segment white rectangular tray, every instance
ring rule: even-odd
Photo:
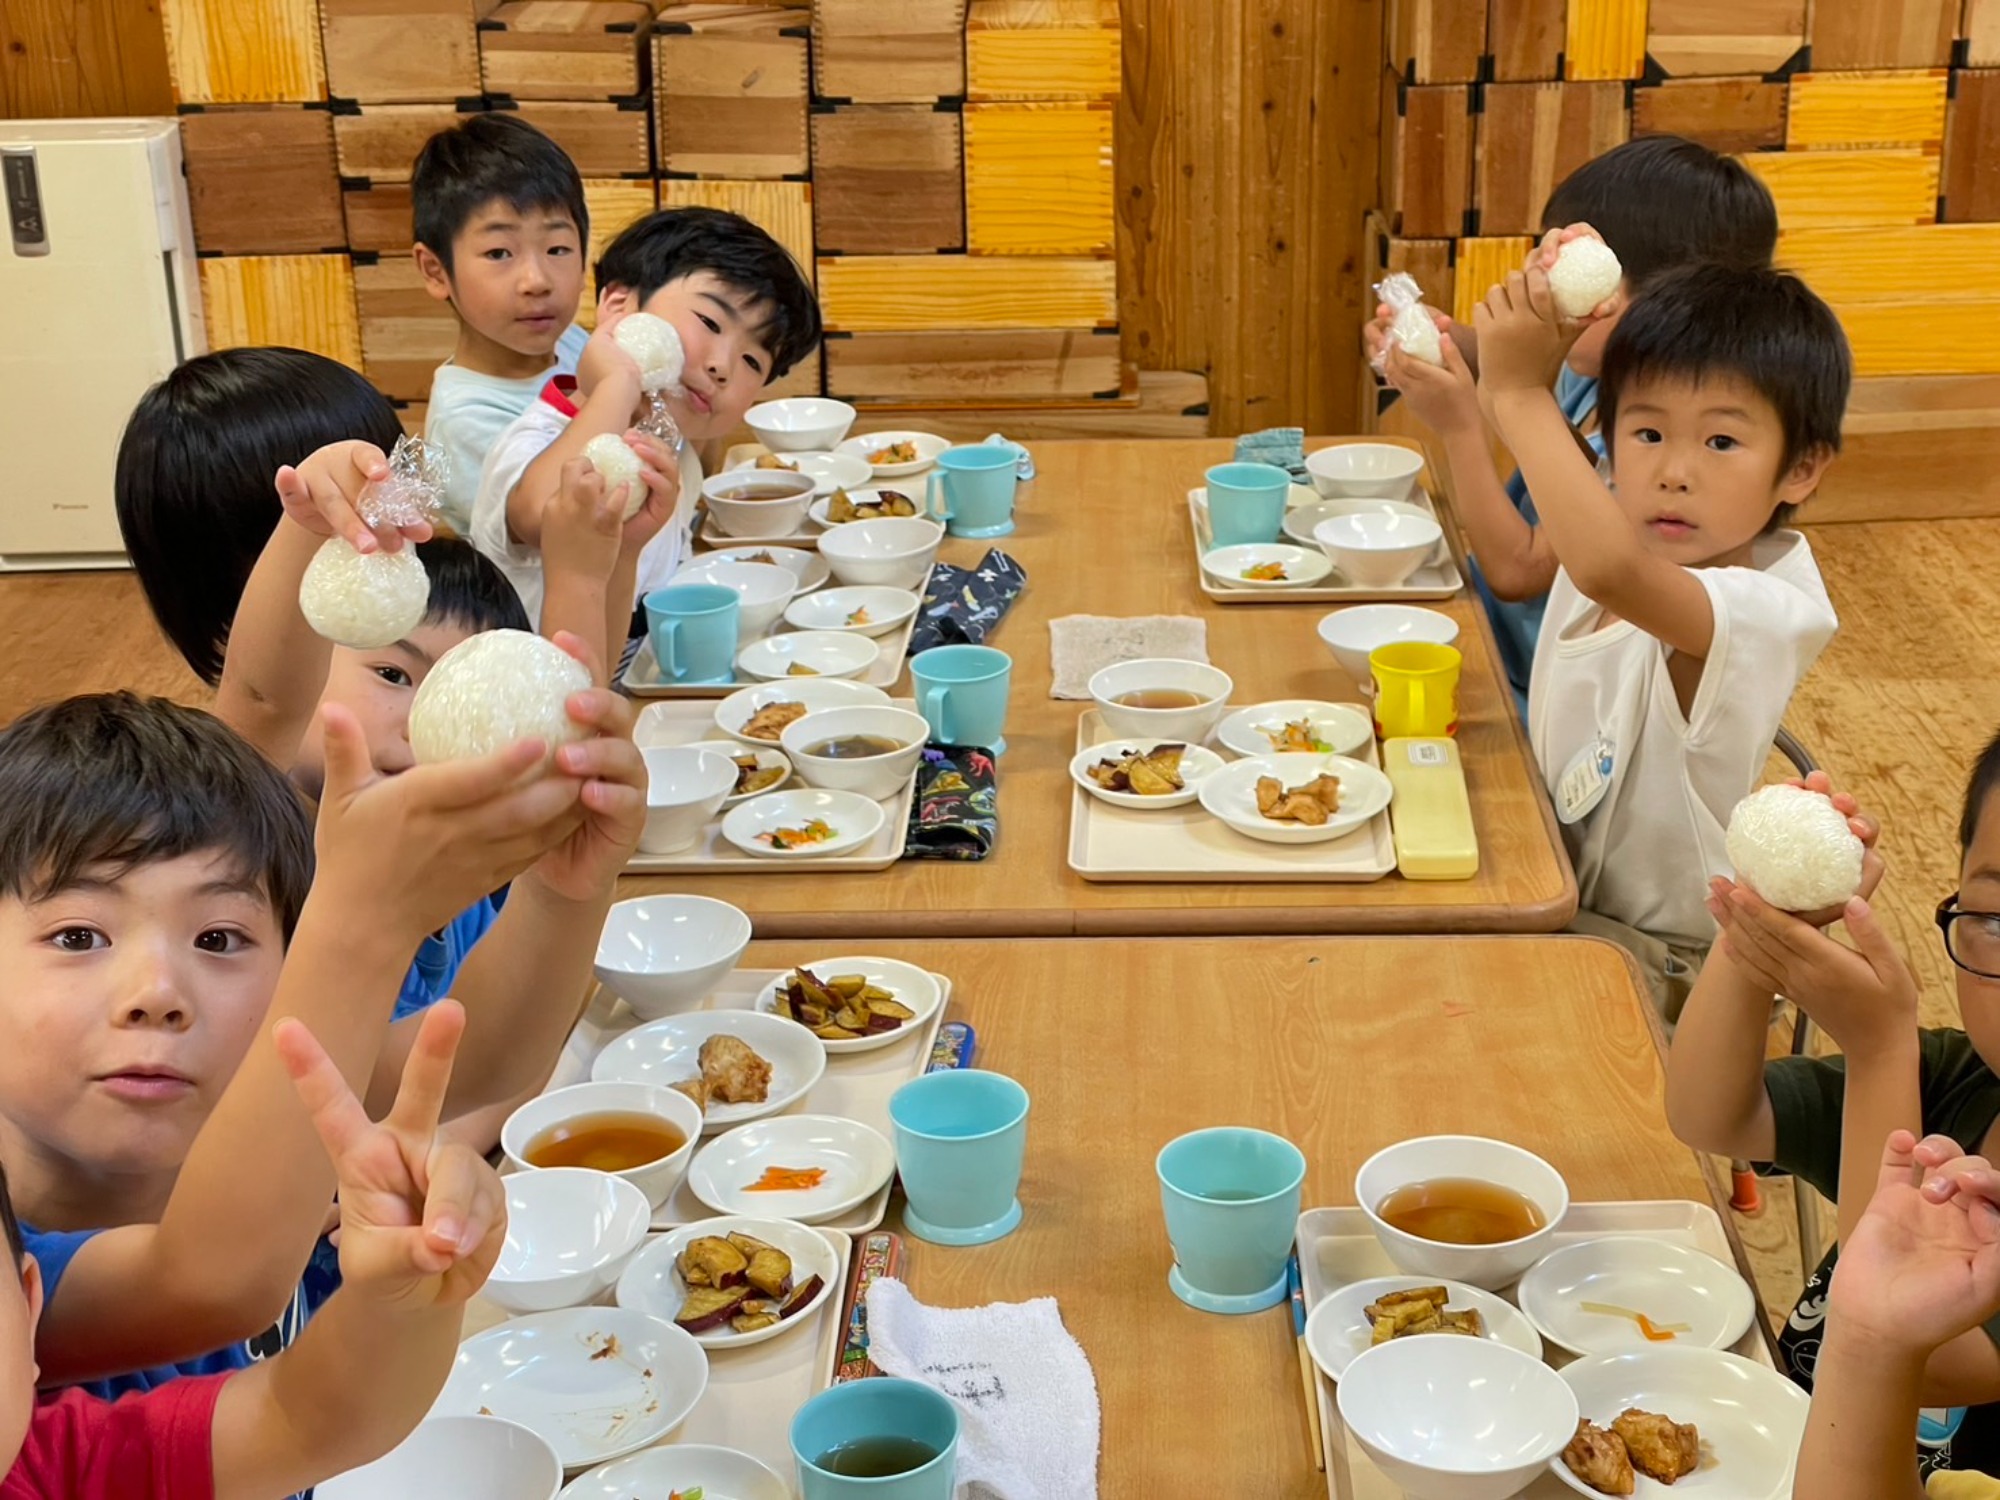
[[[1464,580],[1446,543],[1439,543],[1441,559],[1422,566],[1402,584],[1385,588],[1370,588],[1342,581],[1301,588],[1260,588],[1223,586],[1200,569],[1200,556],[1211,546],[1204,487],[1189,490],[1187,500],[1198,584],[1209,599],[1225,604],[1346,603],[1369,601],[1406,601],[1450,599],[1464,587]],[[1411,501],[1436,516],[1436,506],[1421,488],[1412,492]],[[1342,577],[1337,570],[1328,578],[1337,580]]]
[[[1733,1268],[1736,1263],[1722,1221],[1711,1206],[1691,1200],[1573,1203],[1550,1248],[1611,1236],[1632,1235],[1668,1241],[1704,1252]],[[1309,1209],[1299,1216],[1296,1241],[1307,1312],[1334,1290],[1358,1280],[1398,1273],[1381,1248],[1364,1213],[1357,1207]],[[1348,1437],[1339,1418],[1332,1382],[1316,1371],[1315,1384],[1324,1444],[1323,1454],[1331,1500],[1402,1500],[1403,1494]],[[1516,1500],[1573,1500],[1573,1492],[1546,1472],[1518,1496]],[[1775,1368],[1762,1334],[1759,1319],[1734,1347],[1734,1352]],[[1550,1345],[1546,1355],[1553,1366],[1568,1363],[1571,1357]],[[1500,1293],[1513,1301],[1511,1286]]]
[[[1208,813],[1198,802],[1172,808],[1140,810],[1113,806],[1073,785],[1068,865],[1084,879],[1099,882],[1186,882],[1260,883],[1367,882],[1382,878],[1397,868],[1387,810],[1346,836],[1319,844],[1285,845],[1260,842],[1238,833]],[[1098,710],[1092,707],[1079,716],[1077,750],[1112,738]],[[1379,753],[1372,735],[1357,757],[1379,766]]]
[[[904,856],[916,780],[914,776],[902,791],[880,802],[885,814],[885,824],[868,843],[847,853],[812,859],[772,859],[747,855],[721,837],[722,814],[711,820],[693,846],[673,853],[656,855],[635,851],[624,869],[631,874],[719,874],[871,872],[889,868]],[[651,704],[639,714],[633,739],[640,748],[691,744],[728,738],[714,725],[714,700],[667,700]],[[912,700],[893,700],[899,707],[914,708]]]
[[[620,682],[632,696],[650,699],[717,699],[746,686],[762,686],[762,680],[738,675],[729,682],[685,685],[663,681],[650,638],[643,640]],[[879,649],[877,659],[853,680],[886,689],[894,685],[902,673],[909,644],[921,610],[915,611],[899,629],[874,638]],[[774,629],[750,640],[791,633],[791,627],[781,621]]]
[[[781,1113],[833,1115],[853,1119],[892,1139],[888,1099],[900,1085],[924,1073],[951,999],[951,980],[934,974],[944,994],[930,1020],[888,1046],[857,1053],[830,1054],[822,1077],[795,1105]],[[591,1065],[605,1045],[644,1022],[607,990],[599,989],[573,1032],[547,1086],[552,1089],[588,1080]],[[698,1010],[748,1009],[766,986],[789,969],[739,969],[728,975]],[[866,1202],[819,1227],[858,1235],[877,1228],[883,1220],[891,1187],[886,1184]],[[654,1228],[666,1229],[715,1215],[684,1184],[653,1216]],[[798,961],[811,964],[817,955],[802,945]]]

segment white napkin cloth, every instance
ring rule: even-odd
[[[884,1277],[872,1283],[867,1295],[868,1356],[883,1373],[926,1383],[952,1399],[962,1421],[957,1460],[956,1500],[1096,1500],[1101,1411],[1093,1372],[1082,1348],[1063,1326],[1055,1298],[961,1309],[931,1308],[917,1302],[902,1282]]]
[[[1162,615],[1126,618],[1073,615],[1052,620],[1049,627],[1053,678],[1050,696],[1057,699],[1089,699],[1089,679],[1104,667],[1121,661],[1160,658],[1207,662],[1205,621],[1198,618]]]

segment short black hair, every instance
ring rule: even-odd
[[[2000,735],[1995,735],[1982,750],[1974,763],[1968,779],[1959,827],[1961,854],[1967,852],[1976,835],[1981,816],[1987,802],[1994,792],[2000,789]]]
[[[1772,263],[1779,225],[1774,201],[1765,185],[1740,162],[1680,136],[1656,135],[1627,141],[1577,168],[1552,191],[1541,216],[1544,231],[1577,223],[1589,223],[1619,257],[1628,294],[1635,294],[1663,272],[1698,261],[1760,268]]]
[[[817,347],[823,333],[820,308],[810,281],[796,259],[770,233],[740,214],[706,207],[675,207],[644,216],[619,233],[605,249],[594,269],[598,293],[616,285],[632,288],[641,304],[666,284],[704,270],[763,304],[769,310],[760,334],[774,361],[766,382],[784,375]]]
[[[516,589],[497,565],[467,542],[455,537],[439,537],[416,545],[430,582],[426,622],[456,624],[475,634],[505,628],[532,633],[535,628]]]
[[[144,394],[126,424],[115,467],[115,507],[126,548],[156,621],[196,675],[212,686],[220,680],[228,632],[248,579],[282,513],[273,482],[278,467],[297,464],[325,444],[358,438],[390,451],[403,432],[395,409],[367,380],[349,367],[315,353],[280,347],[242,347],[202,355],[183,363]]]
[[[116,873],[193,854],[220,853],[233,864],[235,876],[267,898],[289,942],[310,887],[313,870],[313,821],[300,794],[282,773],[209,713],[159,698],[116,692],[73,697],[31,710],[0,731],[0,896],[34,902],[69,887],[94,866],[110,866]]]
[[[0,1232],[4,1232],[7,1247],[17,1272],[23,1267],[25,1259],[25,1246],[11,1196],[4,1165],[0,1165]]]
[[[419,151],[412,168],[413,239],[437,256],[448,275],[453,270],[452,243],[482,205],[501,199],[519,213],[558,208],[570,216],[582,241],[588,242],[589,218],[580,175],[570,156],[545,133],[511,113],[479,113],[431,136]]]
[[[1659,276],[1624,310],[1605,345],[1598,390],[1599,425],[1609,455],[1615,440],[1618,403],[1634,383],[1648,378],[1695,382],[1721,374],[1741,378],[1775,409],[1785,440],[1780,477],[1809,454],[1839,452],[1842,422],[1852,381],[1852,359],[1847,341],[1835,313],[1799,277],[1774,269],[1709,264],[1686,266]],[[1777,506],[1766,530],[1785,524],[1793,507]]]

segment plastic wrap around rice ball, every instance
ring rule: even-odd
[[[640,476],[641,458],[621,437],[613,434],[602,434],[589,440],[584,449],[584,455],[612,492],[624,488],[623,518],[629,520],[644,506],[647,492]]]
[[[1443,365],[1441,336],[1430,310],[1419,304],[1406,307],[1396,314],[1391,326],[1392,339],[1411,357],[1435,365]]]
[[[1556,261],[1547,274],[1556,309],[1563,317],[1572,319],[1584,317],[1615,292],[1622,278],[1622,267],[1615,253],[1601,240],[1585,236],[1567,241],[1559,249]]]
[[[427,573],[413,545],[394,552],[359,553],[344,539],[330,538],[317,550],[302,578],[299,593],[300,610],[314,632],[342,646],[365,650],[376,649],[407,637],[428,614],[430,585]]]
[[[550,641],[528,632],[500,629],[471,636],[447,652],[432,669],[412,700],[409,718],[410,743],[417,762],[424,764],[482,756],[526,738],[540,738],[552,748],[583,737],[584,731],[564,712],[567,696],[592,686],[588,670]]]
[[[1792,912],[1810,912],[1839,906],[1859,892],[1865,847],[1849,827],[1847,820],[1821,793],[1777,784],[1755,792],[1735,807],[1726,832],[1726,849],[1739,881],[1773,906]]]
[[[680,384],[685,358],[683,346],[676,329],[665,319],[643,312],[634,312],[621,319],[614,332],[614,339],[635,361],[641,372],[643,390],[650,392],[675,387]]]

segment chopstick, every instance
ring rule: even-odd
[[[1318,1371],[1304,1336],[1306,1318],[1300,1265],[1295,1252],[1288,1262],[1288,1289],[1304,1393],[1310,1449],[1316,1472],[1325,1471],[1324,1438],[1319,1403]]]

